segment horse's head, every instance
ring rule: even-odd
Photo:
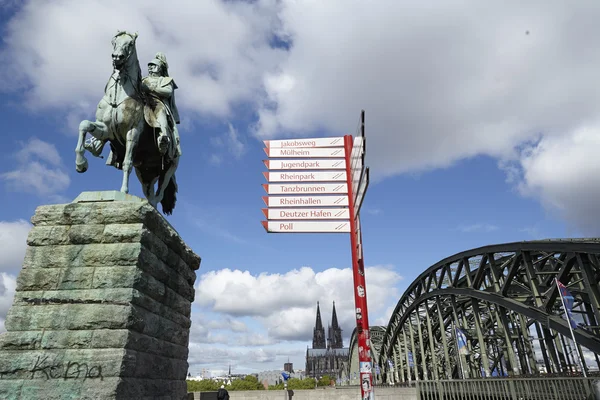
[[[125,31],[119,31],[112,40],[113,50],[112,54],[113,66],[116,70],[121,70],[135,52],[135,43],[138,33],[132,34]]]

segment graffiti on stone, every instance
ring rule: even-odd
[[[98,365],[91,365],[85,362],[77,362],[73,361],[65,362],[49,361],[49,356],[38,356],[29,372],[31,372],[31,379],[35,379],[37,377],[45,378],[46,380],[55,379],[64,379],[62,380],[79,379],[83,380],[90,379],[98,379],[103,380],[102,370],[102,366]]]

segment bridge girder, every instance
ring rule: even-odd
[[[558,278],[569,290],[574,298],[573,312],[582,326],[574,330],[577,344],[594,357],[597,365],[600,351],[600,289],[600,239],[583,239],[579,240],[553,240],[521,242],[487,246],[459,253],[438,262],[419,275],[399,300],[382,339],[378,362],[388,381],[457,377],[461,375],[488,376],[494,371],[515,375],[539,372],[539,354],[543,357],[543,368],[548,372],[564,372],[570,370],[578,358],[577,353],[569,354],[569,324],[563,317],[564,313],[554,278]],[[467,343],[463,348],[469,355],[461,355],[457,348],[457,328],[466,335]]]

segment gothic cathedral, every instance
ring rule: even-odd
[[[307,348],[306,361],[305,376],[320,379],[323,375],[328,375],[334,380],[341,376],[341,371],[343,367],[348,361],[349,349],[343,347],[342,330],[339,326],[335,306],[335,302],[333,303],[332,322],[328,329],[327,339],[325,336],[325,330],[323,326],[320,311],[319,303],[317,302],[316,322],[313,332],[312,348]]]

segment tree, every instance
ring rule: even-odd
[[[256,379],[241,379],[233,380],[230,386],[228,386],[228,390],[235,391],[258,390],[264,390],[264,386]]]
[[[315,389],[315,380],[312,378],[301,379],[295,378],[289,378],[287,388],[291,390]],[[285,384],[281,383],[276,385],[270,385],[267,390],[283,390]]]
[[[221,383],[214,381],[211,379],[203,379],[205,380],[195,381],[187,380],[188,392],[199,392],[216,391],[220,387]]]
[[[331,379],[329,375],[325,375],[321,377],[318,382],[317,385],[321,387],[324,386],[330,386],[331,382]]]

